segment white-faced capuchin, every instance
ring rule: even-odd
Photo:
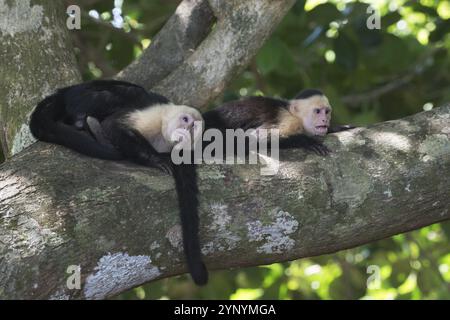
[[[228,102],[214,109],[203,114],[205,125],[205,129],[215,128],[223,131],[227,129],[279,129],[280,141],[280,148],[303,148],[315,152],[320,155],[325,155],[329,153],[329,149],[314,137],[316,136],[323,136],[328,133],[337,132],[353,128],[353,126],[339,126],[331,128],[330,124],[332,108],[327,98],[320,90],[314,89],[306,89],[301,92],[293,99],[289,100],[285,100],[268,97],[251,97],[241,100]]]
[[[33,135],[40,140],[65,146],[88,156],[109,160],[127,160],[141,165],[158,168],[173,175],[176,185],[182,228],[184,249],[190,274],[197,285],[205,285],[208,280],[208,272],[202,260],[199,238],[198,195],[196,167],[192,164],[173,165],[170,156],[171,149],[178,141],[174,140],[188,136],[194,140],[193,133],[195,122],[202,121],[202,115],[195,109],[187,106],[175,105],[163,96],[149,92],[139,86],[126,82],[108,80],[104,81],[94,81],[63,88],[39,103],[31,117],[30,127]],[[99,132],[92,132],[89,123],[93,123],[92,127]]]

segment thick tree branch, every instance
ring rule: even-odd
[[[278,24],[295,2],[294,0],[251,0],[245,1],[233,0],[227,1],[209,0],[210,5],[218,20],[213,30],[192,55],[178,68],[174,71],[152,90],[163,93],[176,103],[181,103],[201,108],[223,91],[228,83],[247,65],[265,42]]]
[[[207,1],[198,0],[196,1],[183,1],[175,14],[157,36],[152,44],[139,59],[119,74],[117,78],[131,81],[140,84],[149,89],[162,93],[175,102],[200,107],[204,106],[223,91],[232,78],[248,65],[251,60],[295,2],[294,0],[277,1],[269,0],[256,0],[240,1],[236,0],[222,1],[211,0]],[[218,18],[216,24],[211,32],[214,17]]]
[[[283,154],[279,173],[269,177],[260,176],[259,166],[200,166],[202,244],[208,267],[215,269],[247,266],[294,259],[337,251],[450,218],[448,194],[449,184],[446,173],[450,171],[450,106],[411,117],[331,136],[325,142],[336,152],[324,159],[296,149]],[[172,178],[156,171],[124,163],[106,162],[84,157],[61,147],[39,143],[0,166],[0,299],[21,298],[80,298],[95,299],[108,297],[145,282],[185,272],[178,222],[178,211]],[[293,0],[207,1],[183,1],[186,11],[178,11],[139,62],[123,72],[122,77],[150,88],[159,83],[156,89],[178,102],[200,107],[220,93],[233,76],[248,63],[293,3]],[[55,88],[79,80],[64,23],[65,14],[58,2],[47,0],[0,1],[0,22],[0,39],[3,45],[1,60],[15,62],[10,64],[2,63],[0,94],[4,98],[0,108],[0,139],[6,143],[8,154],[16,153],[30,142],[25,119],[37,101]],[[66,286],[67,268],[72,265],[81,266],[81,290],[71,290]],[[213,15],[219,20],[211,32]],[[158,65],[165,66],[150,73]]]
[[[120,73],[116,78],[130,81],[141,85],[148,89],[150,89],[166,77],[186,59],[190,56],[209,33],[214,22],[214,16],[206,0],[184,0],[178,7],[175,13],[152,41],[152,43],[148,49],[144,51],[141,57],[134,62]]]
[[[282,152],[279,172],[273,176],[260,176],[260,166],[243,165],[235,166],[201,165],[199,170],[201,198],[201,239],[206,262],[210,270],[257,265],[329,253],[348,248],[445,220],[450,218],[450,205],[448,194],[450,187],[450,105],[396,121],[392,121],[329,136],[325,143],[335,152],[323,158],[297,150]],[[180,242],[177,203],[172,178],[157,171],[124,163],[108,162],[87,158],[61,147],[39,143],[0,166],[0,299],[23,298],[79,298],[96,299],[108,297],[145,282],[186,272]],[[69,290],[66,285],[67,269],[71,265],[81,266],[82,286],[80,290]]]
[[[58,87],[81,81],[65,22],[67,16],[61,2],[52,0],[42,0],[30,2],[30,0],[0,1],[0,96],[0,144],[3,148],[5,156],[7,157],[19,152],[33,141],[27,125],[27,119],[37,102]]]

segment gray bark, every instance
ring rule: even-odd
[[[215,20],[214,15],[206,0],[184,0],[178,7],[176,11],[158,34],[152,41],[151,45],[139,58],[117,75],[117,79],[122,79],[136,83],[148,89],[150,89],[156,85],[166,77],[194,52],[198,45],[203,41],[210,31]]]
[[[276,175],[267,177],[259,174],[260,167],[255,165],[228,166],[224,165],[201,165],[199,169],[201,240],[206,263],[209,269],[222,269],[265,264],[334,252],[418,228],[450,218],[450,203],[448,199],[450,163],[450,105],[399,120],[328,136],[325,142],[334,153],[324,158],[297,150],[281,152],[281,168]],[[106,298],[143,283],[185,272],[174,185],[171,178],[157,171],[123,163],[107,162],[84,157],[61,147],[38,143],[0,167],[0,299],[22,298],[89,299]],[[69,290],[66,285],[67,269],[71,265],[79,265],[81,269],[81,290]]]
[[[449,183],[445,173],[450,169],[449,123],[450,111],[448,106],[413,117],[330,136],[326,142],[335,153],[324,159],[298,150],[283,152],[280,172],[273,177],[259,176],[260,166],[200,166],[201,216],[201,239],[206,262],[211,269],[248,266],[293,259],[337,251],[450,218],[448,197]],[[185,272],[178,222],[177,202],[172,179],[160,172],[125,163],[105,162],[84,157],[61,147],[37,143],[0,166],[0,299],[26,298],[95,299],[109,297],[139,284]],[[55,88],[78,81],[79,77],[64,23],[65,15],[57,1],[0,1],[0,26],[2,49],[1,79],[0,138],[9,156],[31,143],[25,120],[36,102]],[[269,0],[223,1],[208,0],[218,24],[207,36],[208,24],[190,34],[178,24],[183,45],[177,53],[178,59],[161,73],[157,89],[179,103],[201,106],[215,97],[248,62],[294,2]],[[151,73],[146,68],[168,48],[161,43],[160,49],[151,49],[124,79],[139,79],[134,72]],[[72,265],[81,266],[81,290],[67,288],[67,268]],[[159,37],[173,43],[166,28]],[[155,85],[143,77],[147,87]],[[191,1],[202,6],[202,1]]]
[[[0,0],[0,41],[1,45],[0,54],[0,144],[3,148],[4,155],[8,157],[19,152],[34,141],[29,131],[27,124],[29,115],[38,101],[59,87],[80,81],[80,77],[69,38],[65,22],[67,16],[60,1],[48,0],[41,0],[35,1],[31,4],[29,0],[20,0],[8,1]]]
[[[148,89],[161,93],[176,103],[189,105],[201,108],[220,94],[231,80],[245,68],[295,2],[295,0],[249,0],[245,1],[235,0],[209,0],[209,9],[204,8],[201,15],[189,15],[188,24],[203,20],[211,9],[217,21],[216,25],[204,40],[199,44],[196,40],[206,35],[206,31],[210,30],[211,18],[191,35],[182,28],[177,13],[160,33],[153,47],[149,47],[148,53],[118,77],[122,79],[136,81]],[[177,34],[180,34],[182,47],[171,50],[179,40]],[[177,58],[169,63],[166,58],[172,55],[172,50]],[[164,68],[163,72],[153,67],[158,65]],[[161,47],[162,39],[168,44]],[[153,78],[160,80],[156,86]],[[206,5],[205,1],[198,1],[202,5]],[[194,46],[196,50],[188,50]],[[145,75],[139,75],[143,70]]]

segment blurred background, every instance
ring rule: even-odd
[[[290,98],[303,88],[310,87],[320,88],[330,97],[336,122],[363,125],[403,117],[450,102],[450,2],[433,0],[408,1],[402,0],[348,1],[299,0],[249,66],[210,107],[225,101],[249,95],[266,95]],[[188,275],[167,279],[133,289],[115,299],[394,299],[450,299],[450,222],[446,222],[335,254],[267,266],[227,271],[212,272],[210,283],[204,288],[195,287]],[[85,80],[111,77],[140,55],[175,10],[180,1],[172,0],[81,0],[65,2],[80,5],[83,11],[82,30],[71,32],[80,67]],[[381,14],[381,29],[369,30],[366,26],[369,4]]]

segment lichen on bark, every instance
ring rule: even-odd
[[[28,129],[28,118],[36,103],[59,87],[79,81],[80,77],[65,23],[65,11],[60,1],[45,0],[31,1],[16,0],[10,1],[0,0],[0,42],[2,46],[0,53],[0,72],[1,76],[0,81],[0,141],[5,157],[9,157],[19,152],[34,142]]]

